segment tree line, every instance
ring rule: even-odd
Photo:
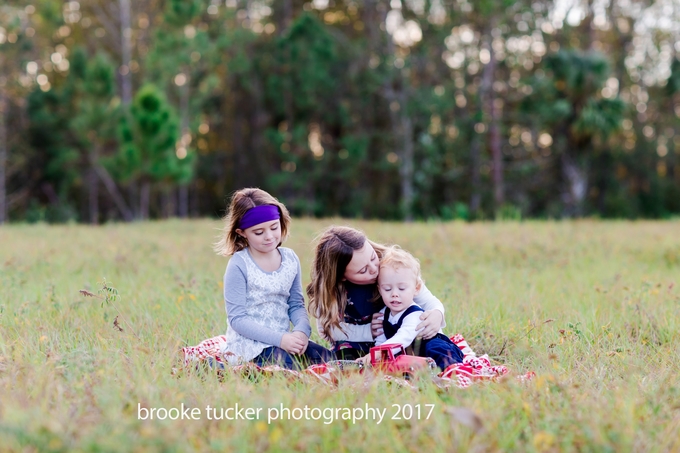
[[[276,195],[295,215],[403,219],[561,218],[565,217],[664,218],[680,214],[680,6],[673,1],[415,0],[147,0],[9,1],[0,7],[0,221],[88,222],[221,215],[232,190],[257,185]]]

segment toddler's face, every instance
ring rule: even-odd
[[[380,294],[385,304],[393,314],[401,312],[413,304],[413,299],[420,289],[420,284],[413,270],[406,268],[395,268],[391,266],[386,266],[380,269],[378,280],[378,286]]]

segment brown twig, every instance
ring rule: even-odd
[[[120,325],[118,321],[118,317],[117,315],[114,319],[113,323],[114,329],[115,327],[118,331],[123,332],[123,329]]]
[[[85,297],[94,297],[104,301],[112,305],[118,314],[114,321],[114,327],[116,327],[122,332],[123,330],[118,322],[118,317],[120,317],[134,336],[141,341],[139,337],[132,328],[130,324],[122,314],[114,302],[115,298],[118,297],[118,292],[113,288],[107,286],[106,280],[103,280],[100,292],[104,292],[105,296],[95,294],[90,291],[82,289],[78,292]],[[113,295],[109,295],[110,292]]]

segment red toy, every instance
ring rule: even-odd
[[[401,376],[407,376],[411,375],[419,370],[426,370],[431,371],[436,369],[436,364],[434,360],[430,358],[407,355],[402,345],[398,344],[383,344],[370,349],[370,355],[371,365],[375,368],[385,373]],[[397,350],[396,358],[394,351]]]

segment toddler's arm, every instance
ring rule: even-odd
[[[415,329],[420,322],[420,316],[421,312],[415,312],[408,315],[404,318],[401,326],[395,335],[390,338],[385,340],[381,343],[400,344],[405,348],[411,345],[419,332]],[[376,338],[376,345],[378,345],[378,341]]]
[[[370,362],[370,354],[368,354],[364,356],[356,359],[355,361],[358,362],[365,364],[363,365],[368,365]]]

